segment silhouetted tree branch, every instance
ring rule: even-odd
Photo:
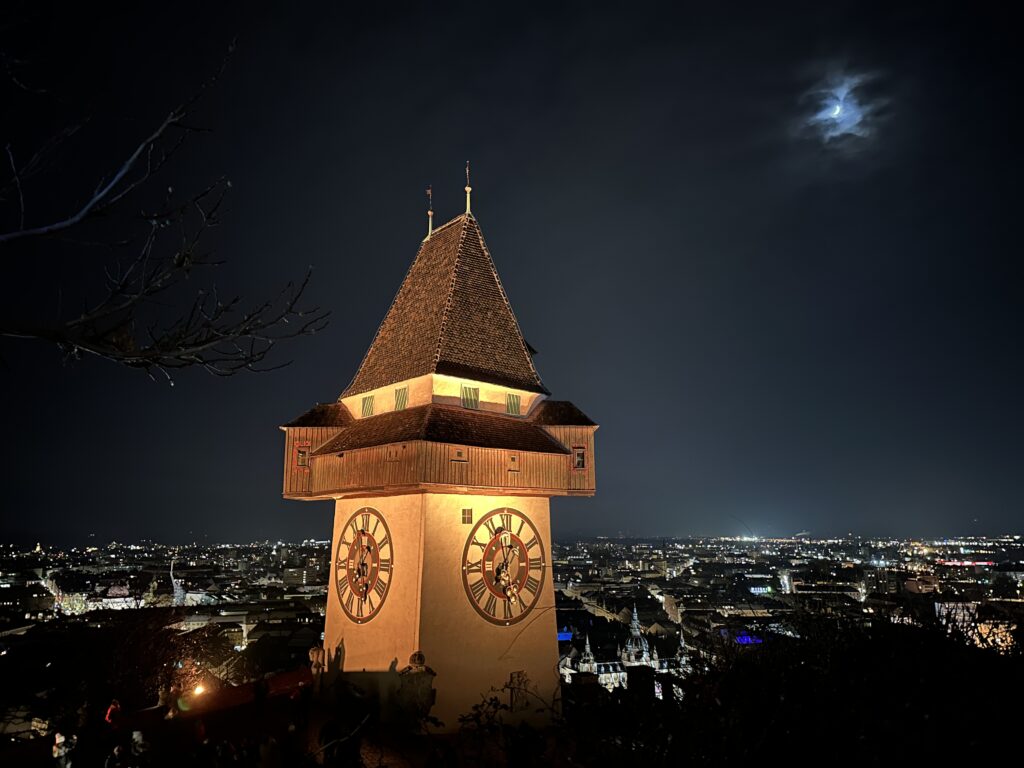
[[[104,259],[104,293],[99,300],[85,305],[78,315],[67,316],[61,311],[53,322],[23,324],[7,319],[0,321],[0,335],[55,344],[70,361],[89,355],[148,372],[151,378],[162,377],[173,385],[172,371],[196,366],[221,377],[244,371],[267,371],[287,364],[266,365],[266,359],[281,341],[318,332],[326,326],[329,313],[302,301],[311,273],[297,283],[289,283],[276,297],[247,305],[239,296],[224,297],[216,284],[208,281],[189,291],[183,285],[199,271],[222,264],[207,245],[209,232],[219,225],[230,181],[222,176],[198,192],[179,196],[169,185],[160,204],[148,211],[145,200],[153,200],[160,183],[157,178],[193,134],[205,130],[190,123],[197,103],[218,81],[233,49],[233,43],[219,70],[193,96],[172,110],[110,173],[104,174],[80,206],[39,223],[31,223],[31,201],[26,193],[25,180],[43,171],[55,149],[80,129],[76,124],[46,141],[21,165],[18,152],[11,141],[3,141],[9,173],[0,183],[0,219],[16,222],[14,227],[0,233],[0,260],[17,259],[15,247],[29,242],[45,257],[72,238],[75,257],[96,258],[79,232],[89,222],[123,212],[134,198],[141,207],[117,223],[124,231],[105,236],[105,242],[118,256]],[[41,91],[27,85],[17,68],[25,63],[4,53],[0,58],[11,85],[32,95]],[[45,190],[65,183],[59,167],[46,175]]]

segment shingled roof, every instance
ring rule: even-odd
[[[468,409],[452,405],[431,404],[398,411],[394,411],[355,421],[332,439],[314,451],[314,455],[335,454],[349,450],[416,440],[503,449],[565,454],[569,451],[540,427],[523,419]]]
[[[353,419],[346,406],[341,403],[319,404],[283,426],[288,427],[343,427],[351,423]]]
[[[356,374],[342,398],[429,373],[447,374],[547,394],[532,361],[530,350],[523,337],[475,218],[466,212],[436,230],[423,243]]]

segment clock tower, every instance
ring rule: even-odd
[[[434,673],[435,704],[431,712],[450,730],[458,728],[458,718],[496,688],[517,717],[534,718],[540,702],[552,703],[559,683],[549,504],[551,496],[593,496],[595,489],[594,433],[598,427],[570,402],[551,400],[540,378],[470,206],[468,185],[466,212],[436,229],[431,227],[351,383],[335,402],[318,405],[285,426],[284,498],[334,501],[331,571],[324,645],[330,670],[355,673],[392,672],[419,650]]]

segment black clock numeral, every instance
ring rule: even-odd
[[[337,580],[337,586],[339,597],[344,600],[346,594],[347,594],[350,587],[349,581],[346,574]]]
[[[482,578],[470,584],[470,590],[474,599],[478,604],[480,602],[486,589],[486,586]]]
[[[494,522],[494,517],[488,518],[483,521],[485,526],[486,527],[490,537],[493,538],[497,532],[497,528]]]
[[[375,518],[375,522],[374,527],[371,533],[371,534],[375,539],[377,531],[381,523],[381,522],[380,518]]]
[[[350,525],[353,535],[353,540],[355,541],[359,540],[359,534],[360,532],[357,524],[355,519],[353,518],[350,523]]]
[[[370,513],[362,513],[362,526],[361,530],[364,532],[369,532],[370,517]]]
[[[525,589],[532,594],[536,594],[540,587],[540,581],[532,576],[528,575],[525,584]]]
[[[385,535],[378,543],[377,549],[382,550],[390,545],[390,540],[388,535]]]
[[[490,594],[486,603],[484,607],[484,611],[489,615],[493,617],[496,615],[496,608],[497,600],[495,595]]]
[[[347,597],[345,600],[345,609],[351,614],[353,606],[355,602],[355,597],[353,592],[349,592]]]
[[[512,513],[504,512],[500,514],[502,528],[507,531],[511,531],[512,523]]]
[[[517,537],[520,536],[524,526],[525,526],[525,519],[520,517],[519,521],[519,525],[516,534]]]
[[[511,619],[513,617],[511,601],[505,600],[502,601],[503,607],[503,618],[507,620]]]
[[[374,586],[373,592],[379,597],[377,598],[383,598],[385,593],[387,589],[387,583],[382,580],[378,578]]]
[[[364,618],[364,602],[362,599],[356,602],[356,615],[358,619]]]
[[[390,573],[392,568],[392,562],[390,558],[381,558],[379,562],[379,572],[384,573]]]
[[[525,543],[526,550],[532,550],[538,544],[538,540],[536,536],[533,536],[529,541]]]
[[[467,564],[466,569],[467,574],[482,574],[482,559],[481,561],[471,562]]]
[[[473,545],[478,547],[482,550],[486,549],[487,543],[488,542],[481,542],[475,539],[472,542]]]

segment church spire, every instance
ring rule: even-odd
[[[466,214],[471,215],[471,194],[472,188],[470,185],[470,163],[467,159],[466,164],[466,184],[465,188],[466,196]]]
[[[434,214],[432,204],[432,186],[428,185],[426,189],[426,193],[428,201],[428,210],[427,214],[428,218],[428,227],[427,234],[425,239],[429,239],[433,233],[433,218]]]

